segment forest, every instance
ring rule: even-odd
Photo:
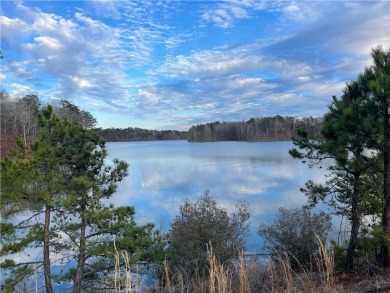
[[[298,129],[303,128],[307,130],[311,138],[319,135],[322,124],[322,117],[306,117],[302,118],[288,117],[283,117],[278,115],[273,117],[250,118],[249,120],[240,122],[216,122],[196,125],[191,127],[188,132],[188,141],[191,142],[218,141],[252,141],[291,140],[297,133]]]
[[[16,146],[16,137],[22,137],[24,146],[36,140],[39,128],[37,120],[37,115],[47,104],[34,94],[28,94],[21,98],[16,98],[11,96],[3,90],[0,92],[1,120],[1,158],[3,158],[7,151]],[[49,103],[55,113],[60,118],[82,126],[86,129],[92,129],[106,140],[110,142],[127,141],[175,140],[176,139],[187,139],[187,131],[163,130],[152,130],[130,127],[123,129],[112,128],[106,129],[96,128],[97,121],[90,112],[81,109],[77,106],[66,100],[60,100]]]
[[[322,117],[305,117],[301,118],[276,116],[272,117],[251,118],[245,121],[214,122],[192,126],[188,131],[166,130],[152,130],[133,127],[123,128],[96,128],[97,121],[90,112],[82,109],[66,100],[58,100],[50,103],[55,114],[60,118],[65,119],[72,123],[77,123],[88,129],[93,129],[108,142],[141,141],[166,140],[187,140],[191,142],[220,141],[226,140],[235,141],[259,141],[282,140],[291,140],[297,133],[298,129],[305,128],[312,138],[319,134],[322,123]],[[21,137],[25,146],[35,140],[37,136],[38,127],[36,118],[39,111],[47,105],[36,94],[28,94],[21,98],[14,98],[2,90],[0,94],[1,116],[1,159],[9,149],[16,146],[16,137]]]
[[[270,252],[266,260],[244,253],[246,236],[251,215],[250,206],[240,200],[231,211],[220,206],[206,190],[196,203],[186,200],[180,204],[179,211],[166,234],[160,232],[153,223],[137,224],[134,217],[136,211],[130,206],[115,206],[108,200],[115,194],[118,185],[128,174],[128,164],[118,158],[108,165],[105,140],[96,129],[96,120],[91,114],[64,100],[52,105],[42,105],[38,97],[30,94],[16,101],[3,92],[1,98],[1,139],[8,153],[1,158],[0,172],[1,178],[0,203],[1,215],[0,266],[2,270],[1,292],[60,292],[64,290],[76,292],[334,292],[390,292],[390,51],[379,46],[371,51],[371,65],[365,68],[354,80],[347,83],[340,97],[333,96],[323,117],[297,119],[290,117],[253,118],[242,122],[217,122],[191,127],[188,136],[188,141],[292,139],[294,146],[289,152],[292,157],[310,166],[324,166],[327,172],[326,181],[321,183],[309,180],[301,190],[307,197],[307,204],[301,208],[291,209],[280,208],[276,219],[271,224],[258,223],[258,235],[263,238]],[[344,244],[328,238],[331,225],[331,218],[336,215],[348,218],[348,239]],[[328,206],[333,215],[311,209],[321,203]],[[147,278],[154,280],[147,285],[143,281]],[[29,255],[39,251],[33,258]]]
[[[274,117],[251,118],[247,121],[238,122],[234,121],[224,122],[214,122],[193,126],[187,131],[165,130],[150,130],[130,127],[123,129],[114,128],[102,129],[97,129],[99,134],[108,141],[140,141],[163,140],[188,140],[189,142],[224,141],[259,141],[282,140],[291,140],[295,135],[300,127],[307,129],[312,138],[319,134],[323,117],[306,117],[302,118],[288,117],[283,117],[279,115]]]
[[[28,94],[21,98],[16,98],[9,95],[5,90],[1,90],[0,95],[1,135],[1,139],[0,143],[1,149],[0,158],[3,158],[7,151],[12,148],[16,147],[16,138],[19,137],[21,138],[25,147],[37,139],[37,135],[39,131],[39,127],[37,117],[40,110],[46,106],[36,94]],[[83,110],[66,100],[59,100],[51,104],[53,111],[59,118],[68,120],[70,123],[79,124],[86,129],[90,129],[95,128],[97,122],[90,112]]]
[[[187,131],[167,130],[153,130],[137,128],[129,127],[123,129],[119,128],[97,129],[97,131],[106,141],[111,142],[137,141],[143,141],[166,140],[187,140]]]

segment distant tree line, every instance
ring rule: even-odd
[[[165,130],[153,130],[137,128],[129,127],[122,129],[119,128],[97,129],[97,132],[107,141],[113,142],[130,141],[143,141],[166,140],[187,140],[187,131]]]
[[[105,129],[99,128],[95,128],[97,122],[90,112],[81,109],[67,100],[60,100],[51,104],[53,111],[60,119],[65,119],[69,122],[81,125],[84,129],[93,129],[107,141],[113,142],[130,141],[178,140],[187,140],[191,142],[216,141],[258,141],[281,140],[288,140],[292,139],[297,130],[303,128],[307,130],[310,137],[314,137],[319,134],[322,123],[322,118],[306,117],[307,118],[284,117],[278,115],[273,117],[251,118],[246,121],[234,122],[215,122],[193,126],[188,131],[166,130],[152,130],[132,127],[124,128],[111,128]],[[16,146],[15,142],[17,137],[21,137],[25,146],[36,139],[37,131],[37,122],[36,118],[37,114],[45,105],[36,94],[28,94],[21,98],[16,99],[7,94],[4,90],[0,92],[1,138],[1,157],[4,157],[7,150]]]
[[[278,115],[273,117],[252,118],[247,121],[234,122],[215,122],[203,124],[199,124],[190,128],[189,131],[163,130],[152,130],[130,127],[123,129],[118,128],[98,129],[99,134],[107,140],[112,142],[127,141],[142,141],[165,140],[187,140],[191,142],[218,141],[258,141],[281,140],[291,140],[298,129],[303,128],[308,130],[310,137],[314,137],[319,134],[322,123],[322,118],[307,117],[303,118],[285,117]]]
[[[16,147],[16,137],[22,138],[23,144],[25,147],[32,142],[36,140],[38,127],[37,116],[40,110],[45,106],[36,94],[28,94],[21,98],[14,98],[4,91],[0,91],[0,107],[1,125],[0,127],[1,139],[0,143],[1,147],[1,158],[3,158],[6,152],[10,149]],[[52,103],[53,112],[61,119],[66,119],[68,122],[81,125],[84,129],[93,129],[96,125],[96,119],[92,116],[90,112],[82,110],[68,101],[66,100],[60,100]]]
[[[188,134],[188,141],[193,142],[216,141],[260,141],[283,140],[291,140],[297,132],[297,130],[303,128],[307,130],[310,137],[314,137],[319,134],[322,124],[322,118],[308,117],[303,118],[285,117],[278,115],[273,117],[252,118],[246,121],[236,122],[216,122],[196,125],[191,127]]]

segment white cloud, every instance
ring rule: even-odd
[[[162,98],[155,93],[149,92],[151,91],[146,91],[141,89],[140,91],[139,89],[139,94],[138,94],[141,99],[147,103],[153,104],[158,103],[161,99]]]
[[[26,45],[26,49],[31,49],[35,46],[39,46],[41,49],[48,50],[54,50],[52,51],[60,50],[62,46],[62,45],[57,39],[50,37],[40,36],[33,39],[37,42],[34,44],[30,43]]]
[[[308,1],[300,2],[294,1],[289,2],[285,2],[280,8],[281,12],[287,17],[295,21],[304,21],[306,24],[315,20],[319,17],[319,12],[323,9],[319,9],[319,6],[323,7],[327,5],[325,1],[322,1],[325,3],[316,3]]]
[[[170,3],[151,1],[89,1],[81,8],[71,9],[60,15],[33,8],[40,3],[28,2],[14,6],[17,13],[1,16],[3,53],[10,54],[2,61],[2,78],[8,84],[26,84],[30,89],[39,90],[46,86],[46,92],[61,98],[74,99],[92,109],[125,114],[145,120],[164,121],[160,123],[182,129],[192,123],[207,122],[215,120],[240,120],[255,116],[281,114],[319,115],[325,111],[332,95],[339,94],[346,81],[355,77],[370,61],[369,50],[377,44],[389,44],[390,28],[389,2],[297,1],[276,1],[235,0],[218,2],[188,1]]]
[[[212,23],[216,26],[226,29],[235,25],[236,22],[240,20],[255,17],[257,11],[268,9],[271,5],[272,1],[243,0],[230,0],[228,1],[217,2],[217,4],[211,5],[201,16],[202,21],[208,23]]]
[[[23,77],[23,71],[27,69],[32,72],[38,70],[58,80],[62,91],[60,95],[69,98],[91,94],[96,98],[106,99],[107,92],[96,90],[96,85],[102,88],[113,87],[108,92],[115,92],[120,97],[126,96],[127,90],[121,69],[126,68],[128,53],[122,49],[122,43],[119,36],[120,30],[111,28],[100,22],[77,12],[73,18],[66,19],[57,15],[45,13],[35,9],[19,6],[31,21],[30,23],[17,19],[12,20],[6,19],[8,32],[14,32],[22,26],[29,26],[30,30],[26,30],[20,36],[28,40],[24,46],[22,42],[15,45],[25,52],[29,53],[33,58],[28,64],[24,64],[14,73],[19,77]],[[8,33],[1,38],[9,39]],[[30,34],[34,35],[33,39],[29,38]],[[10,70],[12,64],[8,64]]]
[[[244,19],[249,17],[247,9],[243,5],[239,3],[232,3],[226,2],[221,4],[213,6],[207,11],[203,13],[202,17],[202,21],[214,23],[217,27],[218,26],[222,28],[227,28],[233,26],[235,20]]]
[[[13,96],[19,98],[24,96],[33,92],[32,88],[28,86],[22,84],[12,83],[11,86],[11,93],[10,91],[11,96]]]
[[[337,2],[331,2],[323,1],[319,2],[311,1],[293,2],[289,4],[299,7],[299,11],[305,11],[304,17],[288,30],[289,34],[285,39],[277,40],[274,44],[269,46],[269,52],[279,58],[289,58],[297,60],[304,60],[309,63],[316,64],[320,66],[332,68],[336,71],[343,71],[342,75],[349,71],[352,76],[356,76],[370,61],[369,53],[371,48],[379,44],[385,45],[390,43],[390,15],[388,12],[390,9],[389,2],[385,1],[373,2],[369,1],[353,2],[355,3],[341,1]],[[348,68],[341,68],[340,63],[344,63],[346,59],[353,62]],[[284,27],[290,23],[286,22],[283,26]],[[336,17],[341,14],[343,17]]]
[[[229,50],[207,50],[195,52],[188,56],[179,55],[173,60],[169,60],[157,71],[160,73],[167,74],[173,77],[185,75],[200,75],[217,76],[226,74],[228,75],[235,73],[255,70],[261,66],[262,58],[258,56],[248,54],[248,47],[240,47]]]
[[[93,83],[89,81],[86,79],[81,79],[80,77],[76,76],[70,76],[69,79],[74,83],[75,87],[79,88],[80,89],[89,88],[93,86]]]
[[[16,18],[9,18],[5,16],[0,16],[1,35],[1,39],[2,47],[8,46],[12,47],[13,46],[17,46],[20,42],[22,38],[21,36],[28,35],[29,35],[30,31],[30,28],[27,23],[20,19]]]

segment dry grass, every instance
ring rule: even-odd
[[[190,277],[184,270],[176,273],[171,272],[167,260],[164,261],[162,279],[153,286],[144,289],[139,286],[139,279],[134,277],[131,272],[127,254],[123,252],[117,252],[117,263],[115,277],[115,292],[127,292],[182,293],[228,293],[232,292],[243,293],[262,292],[279,293],[284,292],[288,293],[303,292],[329,293],[344,292],[376,292],[374,288],[388,288],[390,293],[390,274],[378,273],[375,277],[367,274],[358,282],[352,282],[353,277],[336,277],[334,271],[334,259],[332,251],[327,250],[324,243],[320,242],[320,248],[313,266],[317,270],[303,268],[298,272],[293,270],[288,257],[284,255],[275,255],[270,262],[253,257],[241,255],[235,262],[220,263],[210,248],[209,253],[208,275],[202,277],[196,273]],[[119,267],[121,257],[124,261],[124,265]]]
[[[139,278],[134,278],[133,274],[131,270],[130,257],[126,251],[118,251],[114,241],[114,246],[116,254],[115,257],[115,262],[114,285],[114,293],[121,293],[140,292]],[[121,258],[123,260],[123,264],[121,267]]]
[[[211,250],[209,250],[209,259],[208,272],[207,276],[202,277],[197,274],[193,276],[189,276],[183,271],[173,274],[170,271],[167,260],[165,260],[163,272],[161,281],[157,284],[141,291],[161,293],[185,293],[189,292],[210,293],[225,293],[236,292],[240,293],[261,292],[272,292],[276,293],[285,292],[344,292],[343,288],[336,284],[333,270],[334,266],[333,254],[325,249],[325,245],[321,244],[321,248],[316,260],[318,269],[316,272],[304,269],[297,273],[292,269],[288,258],[282,255],[276,255],[273,260],[268,262],[262,261],[254,257],[240,256],[238,260],[234,262],[225,263],[221,264]],[[125,261],[124,268],[117,267],[116,270],[115,284],[116,292],[141,292],[132,278],[129,264]],[[117,252],[118,265],[120,257],[128,259],[126,254]]]
[[[317,262],[322,265],[320,272],[312,272],[305,270],[298,273],[293,271],[287,258],[280,255],[275,257],[273,261],[267,264],[253,257],[249,258],[241,256],[236,263],[222,264],[218,261],[214,254],[209,253],[209,274],[203,278],[196,276],[189,278],[184,272],[180,272],[171,276],[169,274],[169,268],[165,262],[165,276],[166,280],[156,287],[150,288],[150,292],[167,292],[171,293],[175,292],[185,293],[189,292],[212,293],[225,293],[236,292],[240,293],[261,292],[272,292],[276,293],[285,292],[343,292],[341,286],[337,286],[333,274],[333,266],[331,254],[325,253],[320,253]],[[160,285],[165,282],[165,286]]]
[[[336,279],[336,283],[342,284],[345,289],[344,292],[348,293],[357,292],[365,293],[378,292],[390,292],[390,269],[385,270],[379,268],[375,266],[370,265],[370,266],[348,274],[344,273],[339,275]]]

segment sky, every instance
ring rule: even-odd
[[[340,96],[346,83],[356,78],[371,63],[370,50],[380,44],[387,50],[390,46],[390,1],[270,1],[248,0],[212,1],[111,1],[107,0],[95,1],[2,1],[0,14],[1,32],[1,87],[15,99],[33,93],[48,102],[65,99],[90,112],[97,119],[99,127],[163,129],[187,130],[193,125],[216,121],[243,121],[252,117],[285,116],[322,116],[327,110],[333,95]]]

